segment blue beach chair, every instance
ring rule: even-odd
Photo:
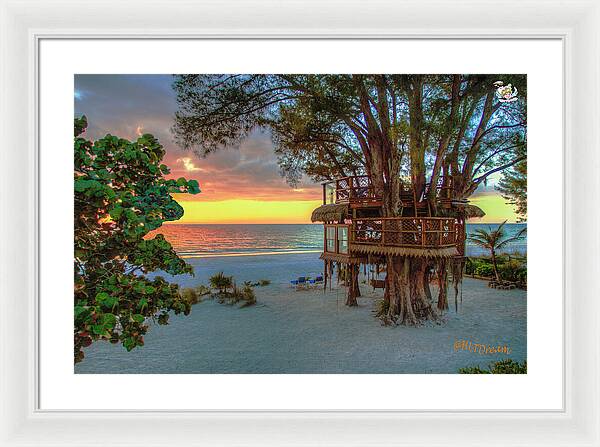
[[[306,288],[307,286],[307,278],[305,277],[299,277],[297,281],[297,289],[300,288]]]

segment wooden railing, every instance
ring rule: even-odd
[[[441,248],[455,246],[457,239],[457,227],[455,219],[434,217],[421,218],[405,217],[393,217],[389,218],[366,218],[353,220],[350,239],[352,244],[363,244],[385,246],[429,248]]]
[[[439,200],[444,201],[448,201],[452,200],[453,196],[454,186],[454,180],[452,176],[447,177],[439,176],[436,186],[436,195]],[[431,183],[428,183],[426,188],[428,192],[431,188]]]
[[[323,204],[335,202],[339,204],[346,203],[376,203],[381,202],[382,198],[381,192],[376,191],[370,177],[366,175],[360,175],[341,178],[331,182],[323,184]],[[438,199],[443,201],[452,199],[453,191],[453,185],[452,178],[439,177],[435,186]],[[413,193],[410,183],[401,183],[401,197],[408,202],[414,201]],[[432,188],[429,182],[425,188],[427,192]],[[416,198],[418,202],[420,198]]]
[[[382,197],[381,194],[376,192],[369,176],[365,175],[360,176],[351,176],[335,180],[336,203],[354,203],[359,202],[363,203],[370,202],[376,202],[381,201]]]

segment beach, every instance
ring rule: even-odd
[[[458,313],[454,312],[454,296],[451,286],[449,298],[450,308],[438,323],[428,323],[419,327],[394,326],[385,328],[373,315],[373,309],[383,292],[362,284],[358,307],[349,308],[344,305],[345,287],[334,284],[333,289],[324,291],[322,287],[300,290],[290,287],[290,280],[306,275],[314,277],[324,271],[315,249],[297,253],[228,255],[185,258],[194,268],[195,276],[187,275],[166,278],[186,288],[208,283],[209,276],[220,271],[233,276],[240,286],[244,281],[271,280],[271,285],[255,288],[257,305],[245,308],[225,305],[209,299],[194,305],[190,316],[172,315],[168,326],[153,325],[145,337],[145,346],[128,352],[120,345],[98,342],[86,349],[84,361],[75,365],[75,373],[186,374],[322,373],[457,373],[459,368],[474,365],[486,366],[491,362],[507,358],[522,362],[527,358],[526,325],[526,290],[491,290],[485,281],[465,278]],[[509,353],[486,354],[455,347],[463,341],[475,344],[508,347]]]

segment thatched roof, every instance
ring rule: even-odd
[[[475,205],[469,204],[465,202],[453,202],[453,207],[461,209],[464,214],[466,218],[483,218],[486,214],[482,209]]]
[[[311,221],[314,222],[325,222],[327,223],[344,221],[343,220],[349,216],[348,204],[327,204],[321,206],[317,208],[312,212]]]
[[[481,218],[485,216],[486,214],[482,209],[477,206],[471,204],[467,204],[464,209],[465,214],[466,218]]]
[[[352,243],[350,249],[354,252],[369,254],[388,255],[419,257],[453,257],[459,254],[456,247],[432,248],[403,247],[389,246],[384,246]]]
[[[330,261],[338,262],[348,264],[367,264],[367,257],[358,257],[354,256],[335,253],[324,252],[320,255],[320,259]]]

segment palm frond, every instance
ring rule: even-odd
[[[489,241],[490,240],[491,232],[487,232],[486,230],[480,229],[476,229],[473,234],[472,232],[472,237],[477,237],[481,239],[487,240]]]
[[[507,220],[506,220],[500,224],[496,230],[497,232],[501,231],[505,231],[503,229],[504,226],[507,222]]]
[[[480,246],[484,248],[488,248],[490,247],[490,243],[488,240],[484,239],[480,239],[476,237],[469,237],[468,240],[472,242],[476,245]]]
[[[497,244],[496,248],[499,249],[504,247],[510,243],[520,240],[524,239],[524,236],[520,235],[518,235],[504,240]]]

